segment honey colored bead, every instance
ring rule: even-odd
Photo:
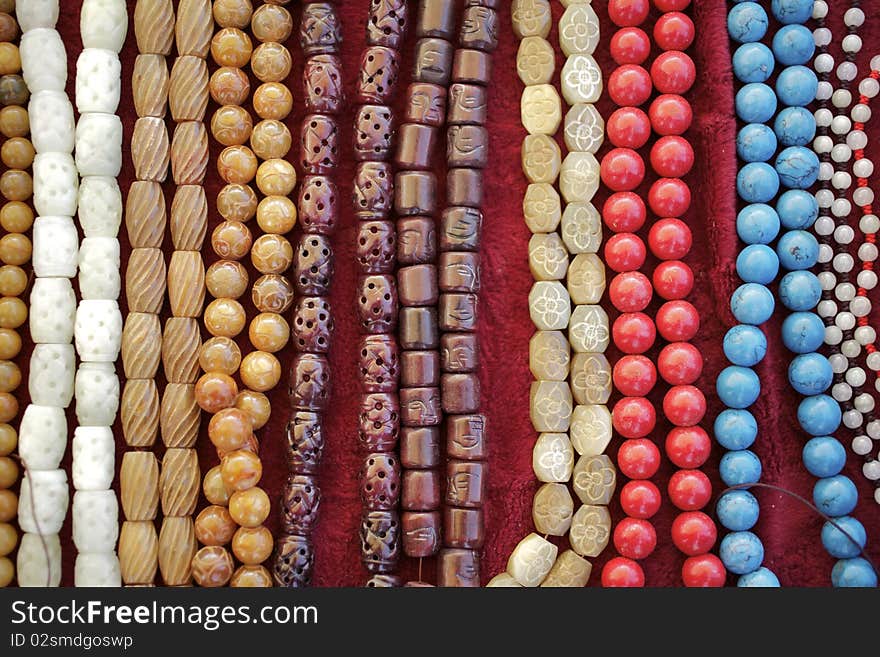
[[[253,12],[253,8],[250,0],[214,0],[212,12],[215,21],[221,28],[232,27],[242,29],[246,29],[250,22]]]
[[[225,298],[238,299],[246,292],[248,283],[248,274],[244,266],[239,262],[228,260],[220,260],[211,265],[205,275],[206,290],[215,298]]]
[[[17,106],[8,106],[0,110],[0,131],[6,138],[24,137],[28,135],[29,131],[29,119],[27,110],[23,107]]]
[[[0,557],[5,557],[14,550],[18,542],[18,533],[12,525],[7,523],[0,523]]]
[[[574,514],[569,532],[570,543],[575,552],[584,557],[596,557],[604,550],[608,543],[611,531],[611,518],[607,507],[601,506],[582,505]]]
[[[221,457],[230,452],[245,449],[253,435],[252,423],[246,412],[233,407],[222,409],[212,416],[208,426],[208,435],[211,442],[217,450]]]
[[[588,581],[592,570],[591,563],[577,555],[573,550],[567,550],[559,555],[550,572],[542,583],[541,587],[585,587]]]
[[[570,152],[562,163],[559,180],[559,188],[564,199],[569,203],[586,203],[592,199],[599,187],[599,164],[594,155],[586,152]]]
[[[212,504],[223,506],[227,505],[230,497],[222,478],[220,466],[218,465],[210,469],[204,476],[202,488],[207,500]]]
[[[234,567],[233,559],[226,548],[218,546],[206,546],[197,551],[192,560],[192,576],[197,585],[203,587],[220,587],[226,585],[232,576]]]
[[[529,295],[529,308],[531,319],[537,329],[546,331],[563,330],[569,326],[569,320],[571,316],[571,305],[569,295],[564,286],[559,281],[538,281],[533,285]]]
[[[603,352],[607,349],[610,337],[609,322],[608,317],[603,308],[597,305],[578,305],[571,315],[569,326],[569,340],[575,352],[581,352],[596,353]]]
[[[219,224],[214,230],[211,238],[212,246],[216,254],[223,258],[234,260],[240,260],[249,254],[252,246],[252,237],[250,231],[246,225],[239,221],[226,221]]]
[[[551,83],[555,69],[555,55],[553,47],[547,40],[539,36],[530,36],[521,40],[518,48],[516,62],[517,74],[524,85],[529,86]]]
[[[289,50],[279,42],[265,42],[256,48],[251,57],[251,69],[254,75],[262,82],[282,82],[290,75],[292,60]]]
[[[9,328],[14,329],[19,327],[27,320],[27,307],[22,299],[15,297],[4,297],[0,299],[0,328]]]
[[[9,169],[0,176],[0,192],[6,200],[13,201],[26,201],[32,196],[33,190],[33,181],[31,175],[25,171],[14,169]]]
[[[8,456],[0,457],[0,489],[7,489],[13,487],[17,480],[19,473],[19,469],[15,460]]]
[[[578,352],[572,357],[570,385],[576,403],[581,405],[606,404],[611,394],[612,382],[611,366],[603,353],[590,353]]]
[[[11,453],[16,448],[18,441],[17,431],[10,425],[5,423],[0,423],[0,456],[5,456]]]
[[[530,417],[535,430],[541,432],[564,432],[568,430],[572,413],[573,402],[570,389],[567,382],[547,381],[536,381],[531,384],[530,393]]]
[[[541,84],[527,87],[523,90],[521,98],[521,123],[530,134],[541,134],[552,135],[556,133],[562,120],[561,100],[556,88],[549,84]]]
[[[19,267],[14,265],[5,265],[0,268],[0,295],[7,297],[18,297],[24,292],[27,286],[28,277],[25,271]],[[0,300],[0,310],[4,304]]]
[[[231,376],[238,370],[241,360],[241,353],[237,344],[232,340],[226,337],[213,337],[202,344],[199,354],[199,365],[204,372],[219,372]]]
[[[277,5],[287,3],[266,3],[255,11],[251,20],[251,30],[254,37],[261,42],[276,42],[283,43],[288,39],[293,29],[293,21],[289,11]]]
[[[259,190],[266,196],[286,196],[292,193],[296,185],[297,179],[296,171],[291,163],[283,159],[270,159],[259,165],[256,176],[256,183]]]
[[[237,527],[229,512],[225,507],[217,505],[211,505],[202,510],[196,518],[194,526],[196,538],[205,546],[223,546],[231,541]]]
[[[281,372],[280,362],[273,354],[262,351],[254,351],[244,356],[240,369],[240,376],[243,384],[249,388],[259,392],[264,392],[272,389],[280,382]]]
[[[507,572],[523,587],[536,587],[542,582],[550,571],[557,557],[558,547],[535,533],[531,533],[522,540],[514,549],[507,562]]]
[[[253,124],[251,116],[244,108],[234,105],[226,105],[217,109],[211,120],[211,130],[214,137],[220,143],[225,146],[241,145],[246,143],[252,135]]]
[[[266,233],[283,235],[289,233],[297,223],[297,211],[295,203],[286,196],[268,196],[260,201],[257,210],[257,222],[261,229]]]
[[[287,344],[290,334],[290,329],[288,323],[281,315],[274,313],[260,313],[251,322],[249,328],[249,338],[253,346],[260,351],[272,353],[278,352]]]
[[[239,145],[226,147],[220,154],[217,161],[217,168],[221,177],[225,182],[235,184],[246,184],[254,179],[258,165],[258,159],[248,146]]]
[[[209,84],[209,88],[212,99],[220,105],[243,105],[250,95],[250,85],[247,75],[241,69],[232,67],[221,67],[212,74]]]
[[[252,286],[252,301],[259,312],[275,312],[280,314],[285,312],[293,302],[294,292],[293,287],[286,277],[278,275],[271,274],[260,277]]]
[[[0,560],[0,588],[6,587],[12,582],[15,571],[14,565],[10,559],[6,557],[2,557]]]
[[[226,221],[247,222],[255,215],[258,203],[257,197],[251,186],[239,184],[230,184],[223,187],[217,197],[217,210]]]
[[[289,241],[283,236],[274,234],[267,234],[259,237],[254,243],[251,250],[251,260],[255,268],[263,274],[283,274],[290,266],[293,261],[293,248]]]
[[[244,450],[236,450],[224,456],[221,462],[221,473],[224,485],[230,492],[246,490],[258,484],[262,474],[262,466],[259,456],[253,452]]]
[[[18,497],[12,490],[0,490],[0,522],[11,522],[15,517],[17,513]]]
[[[34,220],[34,215],[33,211],[26,203],[19,201],[12,201],[5,204],[0,211],[0,224],[5,231],[16,233],[23,233],[29,230],[33,224]]]
[[[561,229],[562,237],[570,253],[598,253],[602,240],[602,221],[598,210],[590,203],[568,203],[561,217]]]
[[[257,565],[243,565],[238,568],[233,575],[229,583],[231,587],[238,588],[267,588],[273,586],[273,579],[271,574],[267,568]]]
[[[231,67],[244,68],[249,62],[253,49],[250,37],[240,29],[229,27],[215,33],[211,41],[211,55],[217,65]]]
[[[291,92],[285,85],[275,82],[268,82],[259,86],[253,94],[253,107],[258,116],[264,119],[282,120],[288,116],[292,109],[293,99]]]
[[[14,10],[14,0],[4,0],[0,6],[0,33],[0,41],[5,42],[14,42],[19,33],[18,25],[15,19],[11,14]]]
[[[7,360],[0,360],[0,392],[13,392],[20,386],[22,378],[18,365],[11,361]]]
[[[236,381],[229,376],[218,372],[210,372],[203,375],[196,383],[194,392],[197,403],[202,410],[209,413],[216,413],[223,409],[233,406],[238,392]]]
[[[568,481],[571,476],[574,463],[574,452],[567,434],[563,433],[542,433],[534,445],[532,463],[534,472],[538,481],[563,483]]]
[[[0,79],[0,104],[7,105],[26,105],[30,95],[27,85],[21,75],[3,75]]]
[[[235,400],[235,407],[248,413],[251,419],[254,430],[258,430],[264,426],[269,420],[271,413],[271,405],[267,396],[263,393],[249,390],[243,390],[237,396]]]
[[[581,456],[574,468],[572,475],[572,485],[575,493],[584,504],[607,505],[610,501],[616,487],[616,469],[608,456],[603,454],[595,456]]]
[[[0,330],[0,359],[8,360],[13,358],[21,352],[22,342],[20,335],[14,330],[5,328]]]
[[[19,266],[25,264],[31,259],[32,249],[32,244],[30,239],[25,235],[18,233],[10,233],[0,238],[0,261],[7,265]]]
[[[561,163],[561,149],[555,140],[548,135],[538,134],[536,135],[527,135],[522,144],[521,155],[521,162],[523,171],[530,183],[554,183],[559,174]]]
[[[19,137],[7,140],[0,149],[0,156],[5,166],[11,169],[26,169],[32,165],[35,155],[35,151],[33,146],[29,139]]]
[[[535,183],[528,185],[522,202],[523,214],[526,224],[530,231],[534,233],[550,233],[555,231],[560,222],[562,214],[560,196],[552,185],[545,183]]]
[[[233,520],[241,527],[255,528],[262,524],[267,519],[270,512],[271,504],[268,494],[261,487],[254,487],[246,490],[233,493],[229,500],[229,512]]]
[[[246,324],[246,315],[244,309],[237,300],[226,298],[214,299],[204,310],[204,323],[207,330],[214,336],[223,336],[233,338],[240,334]]]
[[[273,549],[273,542],[272,535],[266,527],[260,526],[255,528],[241,527],[236,531],[232,541],[232,550],[238,560],[247,565],[257,565],[269,558]]]
[[[530,36],[546,37],[549,33],[552,19],[549,0],[513,0],[511,7],[511,17],[514,34],[520,39]]]
[[[561,280],[566,277],[569,266],[569,256],[564,244],[557,232],[551,233],[540,233],[532,235],[529,244],[529,264],[532,275],[535,280],[542,281]]]
[[[557,536],[564,536],[570,527],[574,510],[574,504],[567,485],[563,483],[544,483],[535,494],[532,507],[532,515],[536,531],[542,534],[547,534]]]
[[[575,256],[568,268],[567,287],[572,300],[576,304],[598,304],[604,294],[606,283],[605,265],[596,253],[582,253]]]
[[[262,160],[267,160],[285,157],[291,148],[292,142],[292,136],[288,127],[280,121],[272,119],[266,119],[257,123],[253,129],[250,140],[250,145],[255,154]]]
[[[568,57],[561,72],[561,85],[563,97],[569,105],[575,105],[579,103],[594,103],[598,101],[602,93],[603,87],[602,72],[594,58],[590,55],[573,55]]]
[[[537,331],[530,340],[529,347],[529,364],[531,373],[536,380],[565,381],[569,375],[570,357],[570,345],[566,336],[560,331]]]
[[[605,405],[578,405],[573,410],[569,435],[573,446],[579,454],[591,456],[603,454],[612,437],[612,416]]]
[[[564,139],[569,151],[596,153],[604,141],[605,127],[603,118],[593,104],[587,103],[579,103],[571,107],[564,118]]]

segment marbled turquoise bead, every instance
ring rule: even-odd
[[[799,404],[797,414],[798,421],[805,432],[812,436],[832,435],[839,427],[842,415],[840,406],[836,400],[826,394],[821,394],[804,398]]]
[[[779,260],[774,250],[766,245],[747,245],[739,254],[736,261],[736,267],[739,277],[745,282],[767,285],[775,279],[779,270]]]
[[[749,203],[765,203],[773,199],[779,191],[779,177],[773,166],[763,162],[752,162],[745,165],[738,171],[736,181],[737,191],[741,199]]]
[[[790,271],[805,270],[813,267],[818,260],[819,246],[817,239],[813,234],[804,230],[790,230],[782,235],[778,241],[776,249],[780,264],[783,268]]]
[[[761,566],[764,556],[764,548],[759,538],[751,532],[747,531],[729,533],[722,539],[719,549],[719,556],[729,572],[740,575],[744,575],[755,571]]]
[[[791,386],[799,393],[803,395],[810,395],[819,394],[826,391],[833,381],[833,371],[827,357],[815,352],[797,355],[788,366],[788,379]]]
[[[813,0],[772,0],[771,5],[771,12],[776,19],[782,24],[804,23],[810,20],[812,16],[813,6]]]
[[[839,474],[845,465],[846,461],[846,451],[840,441],[830,436],[819,436],[811,439],[806,443],[802,451],[802,459],[807,470],[816,477],[829,477]]]
[[[835,587],[876,587],[878,583],[877,575],[870,563],[862,557],[857,557],[852,559],[846,559],[838,561],[832,569],[832,585]]]
[[[867,541],[866,531],[862,523],[852,516],[844,516],[835,519],[834,524],[827,522],[822,526],[821,537],[823,545],[830,555],[839,559],[847,559],[859,556]],[[847,533],[845,535],[841,529]],[[850,537],[856,541],[851,540]]]
[[[779,285],[779,297],[784,307],[792,311],[809,311],[815,308],[821,298],[821,285],[817,277],[810,271],[801,270],[790,272],[783,276]]]
[[[760,379],[754,371],[747,367],[733,365],[725,368],[720,372],[716,380],[716,390],[719,398],[726,407],[734,409],[745,409],[752,405],[760,395]]]
[[[772,588],[776,588],[780,587],[780,583],[776,575],[767,568],[762,566],[754,571],[746,574],[738,578],[737,585],[739,587]]]
[[[791,106],[806,106],[814,101],[818,87],[818,79],[814,71],[804,66],[797,65],[784,68],[777,77],[775,87],[779,102],[784,105]]]
[[[777,61],[785,66],[806,64],[812,58],[815,48],[815,44],[812,32],[803,25],[796,24],[784,26],[777,31],[772,40],[772,50]]]
[[[807,353],[818,350],[824,342],[825,326],[821,319],[814,312],[793,312],[784,319],[782,326],[782,340],[787,349],[795,353]]]
[[[816,131],[816,124],[812,113],[802,107],[788,107],[779,112],[776,117],[773,130],[779,142],[784,146],[806,146],[813,141]]]
[[[768,244],[777,238],[780,228],[780,221],[775,209],[764,203],[753,203],[742,208],[738,214],[736,223],[737,233],[740,239],[747,244]]]
[[[801,189],[805,190],[811,187],[817,180],[819,171],[819,159],[813,150],[800,146],[792,146],[784,149],[776,157],[775,166],[781,184],[790,189]]]
[[[832,517],[844,516],[852,512],[856,505],[858,498],[858,493],[853,481],[844,475],[836,475],[819,479],[813,487],[813,502],[822,512]]]
[[[728,360],[734,365],[745,367],[751,367],[759,363],[766,356],[767,346],[766,336],[758,327],[744,324],[737,324],[727,331],[723,340],[723,350]]]
[[[745,126],[738,132],[736,140],[737,156],[746,162],[764,162],[773,158],[777,148],[777,138],[773,130],[764,124],[751,123]]]
[[[736,289],[732,295],[730,304],[733,315],[740,323],[755,325],[763,324],[771,317],[775,306],[773,295],[765,286],[753,283],[745,283]]]
[[[729,35],[732,39],[741,43],[760,41],[766,33],[769,21],[768,17],[764,9],[758,4],[754,2],[742,2],[731,8],[727,17],[727,27]]]
[[[772,88],[762,83],[748,83],[740,88],[735,97],[735,107],[737,116],[746,123],[767,123],[775,115],[777,107],[777,98]]]
[[[723,494],[718,501],[716,507],[716,515],[722,526],[731,531],[745,531],[751,529],[759,519],[760,509],[758,501],[748,490],[732,490]]]
[[[789,229],[810,229],[818,216],[819,207],[814,195],[804,190],[793,189],[784,192],[777,201],[775,208],[782,226]]]
[[[775,62],[772,51],[765,44],[757,43],[747,43],[740,45],[734,53],[732,60],[734,73],[738,80],[744,83],[759,82],[764,82],[772,76]]]
[[[760,459],[751,450],[740,450],[738,451],[728,451],[723,455],[719,464],[719,475],[727,486],[733,486],[756,483],[761,480],[762,466]]]
[[[713,426],[713,432],[718,443],[727,450],[741,450],[750,447],[756,439],[758,431],[757,423],[752,413],[746,410],[734,409],[726,409],[717,416]]]

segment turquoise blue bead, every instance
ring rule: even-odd
[[[746,484],[752,484],[760,481],[762,470],[761,460],[751,450],[727,451],[721,458],[719,466],[719,474],[723,482],[728,486],[734,486]]]
[[[809,311],[816,307],[821,297],[821,286],[817,277],[810,271],[800,270],[787,273],[780,281],[779,288],[779,296],[783,306],[792,311]]]
[[[777,77],[775,87],[779,102],[788,106],[806,106],[814,101],[818,87],[818,79],[814,71],[804,66],[797,65],[784,68]]]
[[[813,436],[832,435],[839,427],[842,415],[840,406],[836,400],[824,394],[804,398],[799,404],[797,413],[798,421],[804,431]]]
[[[713,426],[713,432],[718,443],[727,450],[738,450],[747,449],[755,442],[758,431],[757,423],[752,413],[746,410],[732,409],[726,409],[717,416]]]
[[[744,83],[757,82],[764,82],[770,78],[773,72],[775,63],[772,51],[762,43],[746,43],[739,46],[734,53],[732,60],[734,73],[739,81]]]
[[[776,137],[783,146],[806,146],[813,141],[816,131],[816,124],[812,113],[802,107],[787,107],[777,114],[773,129]]]
[[[762,566],[754,571],[746,574],[738,578],[737,585],[739,587],[772,588],[776,588],[780,587],[780,583],[776,575],[767,568]]]
[[[821,538],[823,545],[830,555],[838,559],[854,558],[859,556],[867,541],[866,531],[862,523],[852,516],[845,516],[834,519],[834,524],[828,521],[822,526]]]
[[[832,585],[835,587],[876,587],[878,583],[877,575],[870,563],[862,557],[857,557],[852,559],[846,559],[838,561],[832,569]]]
[[[743,531],[751,529],[757,521],[760,513],[759,501],[747,490],[732,490],[723,494],[718,501],[716,507],[716,514],[719,521],[725,528],[731,531]]]
[[[789,365],[788,372],[788,379],[791,386],[799,393],[803,395],[810,395],[819,394],[826,391],[832,383],[833,373],[831,366],[827,358],[819,353],[814,352],[796,356]]]
[[[716,390],[720,399],[728,408],[739,409],[746,409],[755,402],[760,394],[760,380],[756,373],[750,368],[735,365],[727,367],[720,372],[716,380]]]
[[[746,123],[767,123],[776,114],[777,104],[777,98],[772,88],[762,83],[748,83],[741,87],[735,97],[735,107],[737,116]]]
[[[719,549],[719,556],[729,572],[740,575],[748,574],[755,571],[761,566],[764,556],[764,548],[759,538],[751,532],[746,531],[728,533],[722,540]]]
[[[819,207],[814,195],[804,190],[794,189],[783,192],[777,201],[775,209],[782,225],[789,229],[810,229],[818,216]]]
[[[814,312],[793,312],[784,319],[782,326],[782,340],[787,349],[795,353],[807,353],[818,350],[824,342],[825,326],[821,319]]]
[[[770,160],[776,152],[777,146],[777,138],[773,130],[764,124],[751,123],[745,126],[738,132],[736,140],[737,156],[746,162],[762,162]]]
[[[813,0],[772,0],[771,5],[771,12],[776,19],[782,24],[804,23],[810,20],[812,16],[813,6]]]
[[[804,230],[791,230],[781,235],[776,248],[780,264],[785,269],[792,271],[811,269],[818,261],[819,247],[818,241],[813,234]]]
[[[780,220],[775,209],[765,203],[752,203],[742,208],[738,214],[736,225],[738,237],[747,244],[768,244],[777,238],[780,228]]]
[[[755,325],[764,324],[772,315],[775,304],[773,294],[763,285],[752,283],[745,283],[737,288],[732,295],[730,304],[733,315],[740,323]]]
[[[806,443],[802,451],[802,459],[807,470],[814,476],[822,478],[836,475],[841,472],[846,462],[846,450],[838,440],[829,436],[819,436],[811,439]]]
[[[853,481],[844,475],[836,475],[831,477],[821,478],[815,484],[813,490],[813,503],[825,514],[832,517],[844,516],[852,512],[856,505],[858,498],[858,493]]]
[[[727,27],[730,37],[734,40],[742,43],[760,41],[767,31],[769,20],[765,10],[758,4],[754,2],[742,2],[731,8],[727,17]]]
[[[806,64],[812,58],[815,48],[815,44],[812,32],[803,25],[786,25],[778,30],[772,39],[772,50],[777,61],[785,66]]]
[[[740,253],[736,261],[736,268],[739,276],[744,282],[757,283],[767,285],[775,279],[779,270],[779,260],[774,250],[766,245],[747,245]]]
[[[727,331],[723,340],[723,350],[728,360],[735,365],[745,367],[751,367],[763,360],[767,350],[767,339],[763,332],[757,327],[743,324],[737,324]]]
[[[741,199],[749,203],[765,203],[773,199],[778,192],[780,183],[776,170],[768,164],[763,162],[753,162],[745,165],[738,171],[736,181],[737,191]]]
[[[775,162],[775,167],[778,174],[780,183],[787,188],[807,190],[817,181],[819,170],[819,159],[813,150],[800,146],[790,146],[781,151],[777,156]]]

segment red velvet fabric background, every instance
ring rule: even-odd
[[[526,184],[519,165],[521,140],[525,134],[519,120],[520,83],[514,70],[517,42],[510,28],[509,2],[501,0],[499,47],[495,54],[489,127],[493,162],[486,175],[483,268],[480,327],[484,413],[488,416],[491,453],[482,572],[483,582],[504,569],[508,555],[520,538],[531,530],[531,498],[536,486],[531,469],[531,452],[535,435],[529,420],[528,340],[533,331],[526,298],[532,282],[527,263],[528,231],[521,217],[521,201]],[[699,384],[710,402],[703,426],[711,432],[711,422],[720,409],[714,390],[714,377],[726,363],[720,348],[723,334],[733,322],[727,301],[738,283],[733,262],[739,247],[736,234],[734,85],[725,23],[727,3],[722,0],[694,0],[688,10],[696,23],[697,37],[690,51],[697,65],[698,81],[690,94],[695,120],[688,135],[695,148],[697,164],[687,179],[694,196],[686,218],[694,233],[694,249],[687,259],[696,275],[692,300],[702,315],[702,328],[695,342],[706,358]],[[320,525],[314,537],[317,553],[314,582],[317,586],[359,586],[365,581],[357,538],[360,504],[355,481],[361,460],[356,441],[356,412],[359,387],[355,365],[358,332],[353,308],[355,219],[345,203],[335,240],[336,268],[332,299],[337,328],[333,344],[333,402],[326,419],[326,447],[320,479],[323,493]],[[779,341],[782,308],[766,327],[770,348],[760,367],[764,393],[753,408],[761,429],[755,448],[764,465],[763,481],[782,486],[809,498],[814,480],[804,469],[799,455],[805,439],[795,420],[797,397],[787,386],[786,369],[790,356]],[[776,572],[784,586],[827,586],[833,562],[818,540],[822,519],[789,497],[759,489],[762,514],[756,530],[766,545],[765,564]],[[283,429],[287,414],[286,392],[281,386],[272,393],[272,420],[260,434],[265,472],[262,484],[276,501],[286,476]],[[658,550],[643,563],[649,586],[680,586],[683,557],[670,541],[670,527],[675,512],[667,498],[656,520]],[[348,94],[352,97],[369,0],[340,1],[345,41],[342,53]],[[852,456],[848,472],[860,487],[860,503],[855,513],[868,528],[870,556],[880,562],[880,511]],[[75,63],[80,50],[78,0],[64,0],[58,27],[68,48],[69,94],[73,94]],[[136,116],[132,105],[130,78],[137,49],[131,28],[123,59],[122,117],[128,143]],[[880,39],[879,0],[861,2],[868,19],[861,33],[865,46],[860,62],[860,79]],[[347,198],[353,172],[350,145],[352,113],[346,110],[341,120],[343,155],[337,181]],[[297,63],[289,81],[297,103],[287,122],[296,136],[303,111],[300,88],[301,57],[295,40],[288,43]],[[602,21],[603,39],[595,56],[608,76],[613,66],[607,45],[615,29],[607,17],[607,2],[592,3]],[[73,585],[73,549],[69,519],[61,535],[65,551],[63,585]],[[838,57],[844,3],[830,2],[834,16],[830,23],[837,36],[832,52]],[[217,463],[205,432],[205,419],[199,449],[203,472]],[[399,97],[410,79],[412,34],[405,43]],[[717,469],[721,451],[716,445],[706,469],[718,493],[722,488]],[[120,183],[125,195],[134,175],[129,155],[125,154]],[[212,166],[206,184],[211,209],[221,180]],[[615,553],[611,545],[595,561],[591,585],[598,585],[601,566]],[[873,123],[867,157],[880,161],[877,123]],[[666,462],[655,480],[663,491],[673,468]],[[404,558],[401,571],[405,577],[417,577],[418,564]],[[670,425],[660,419],[654,437],[661,446]],[[422,578],[434,582],[434,560],[422,563]],[[651,396],[658,407],[666,386],[660,384]],[[124,260],[129,248],[124,226],[120,234]],[[202,250],[207,264],[215,259],[209,244]],[[23,409],[28,400],[25,385],[17,393]],[[598,106],[607,117],[610,105],[606,96]],[[615,522],[622,516],[616,500],[611,506]],[[220,219],[213,210],[209,217],[209,232]],[[278,508],[271,515],[271,529],[278,529]],[[620,441],[616,437],[607,451],[613,458]],[[599,207],[608,193],[601,189],[594,202]],[[283,365],[290,364],[291,349],[281,353]],[[562,13],[560,2],[552,2],[555,18]],[[173,184],[166,184],[167,202],[173,197]],[[23,352],[25,367],[31,346],[28,342]],[[122,432],[118,429],[119,458],[122,452]],[[297,2],[289,5],[298,23]],[[136,2],[128,0],[130,16]],[[555,25],[549,39],[556,43]],[[847,446],[851,436],[840,434]],[[646,193],[650,178],[639,191]],[[618,354],[608,351],[612,363]]]

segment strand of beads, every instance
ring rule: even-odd
[[[29,137],[29,128],[23,82],[19,83],[21,70],[20,52],[17,43],[18,25],[13,14],[14,4],[0,6],[0,77],[0,88],[14,91],[0,100],[5,107],[0,113],[0,133],[5,139],[0,150],[0,159],[7,169],[0,178],[0,192],[6,201],[0,211],[0,224],[5,232],[0,242],[0,339],[0,588],[8,586],[15,579],[15,567],[10,557],[18,542],[18,532],[14,525],[19,498],[11,489],[18,479],[19,467],[11,454],[16,448],[17,434],[12,425],[19,408],[14,392],[20,385],[22,376],[17,360],[23,343],[17,330],[25,319],[20,302],[27,288],[28,275],[25,269],[31,258],[32,249],[31,240],[24,234],[32,227],[34,216],[29,203],[33,189],[32,180],[27,171],[33,163],[35,152]]]
[[[290,371],[290,395],[291,413],[287,428],[289,474],[282,501],[283,531],[277,542],[275,569],[276,583],[286,586],[306,586],[311,582],[314,560],[314,547],[311,536],[318,520],[321,492],[316,472],[321,454],[323,418],[330,398],[330,377],[329,354],[334,323],[329,297],[333,271],[333,256],[330,238],[337,225],[339,209],[339,192],[332,176],[339,163],[337,116],[343,104],[342,65],[338,55],[342,40],[341,28],[334,4],[325,2],[312,2],[303,6],[300,29],[300,46],[304,57],[303,84],[306,112],[301,125],[299,163],[304,174],[298,197],[299,217],[303,230],[294,253],[294,278],[299,297],[293,313],[292,328],[296,352]]]
[[[20,51],[23,81],[13,79],[8,83],[22,103],[27,99],[24,82],[32,94],[26,115],[13,116],[4,108],[9,123],[23,126],[29,116],[32,142],[36,153],[33,164],[33,203],[38,217],[33,226],[33,265],[36,278],[31,296],[31,312],[41,320],[31,324],[31,337],[35,344],[31,357],[28,383],[31,402],[22,416],[19,439],[19,453],[25,472],[21,485],[18,514],[23,534],[17,557],[17,578],[20,586],[58,586],[61,576],[61,547],[58,534],[66,516],[69,499],[67,475],[59,466],[67,445],[68,433],[65,412],[73,397],[75,360],[73,346],[76,300],[70,281],[77,271],[78,235],[72,219],[77,209],[78,174],[73,157],[75,130],[72,105],[66,95],[67,55],[55,26],[59,13],[58,2],[18,3],[17,16],[22,32]],[[18,325],[24,322],[25,305],[15,304]]]
[[[375,74],[359,75],[354,127],[354,152],[357,163],[352,199],[354,211],[359,220],[356,249],[358,268],[358,318],[362,334],[359,346],[359,369],[361,390],[358,441],[364,456],[364,469],[368,468],[371,455],[393,453],[401,437],[400,463],[405,467],[427,462],[436,464],[439,454],[437,442],[430,430],[404,429],[401,436],[398,389],[400,377],[400,350],[395,330],[398,313],[398,299],[394,276],[395,264],[416,264],[426,257],[425,249],[433,246],[432,241],[421,241],[421,234],[416,230],[418,219],[401,218],[398,229],[389,218],[394,194],[393,171],[388,161],[394,145],[394,122],[389,102],[394,97],[397,75],[381,77],[378,85]],[[400,47],[406,33],[408,13],[406,0],[384,0],[371,3],[366,29],[367,46],[361,54],[361,72],[378,57],[396,71]],[[320,434],[304,432],[296,436],[297,452],[305,467],[313,460],[312,454],[320,455]],[[374,574],[366,585],[374,587],[399,586],[400,580],[394,574],[396,560],[382,573]],[[419,107],[420,117],[437,116],[440,108],[431,106],[429,95]],[[362,497],[362,523],[366,525],[372,512],[381,510]],[[398,507],[400,491],[398,486],[387,504],[393,511]],[[376,313],[367,301],[378,304]]]

